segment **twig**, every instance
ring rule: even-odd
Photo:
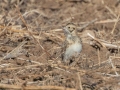
[[[117,21],[117,19],[106,19],[108,20],[103,20],[97,21],[93,24],[100,24],[109,23],[113,23]],[[80,24],[84,24],[88,22],[80,22]],[[120,19],[119,18],[119,20],[120,20]]]
[[[104,47],[106,48],[106,46],[102,43],[101,43],[99,39],[96,38],[89,33],[86,34],[91,37],[93,39],[99,43]]]
[[[99,67],[101,65],[100,54],[99,49],[97,49],[98,55]]]
[[[112,44],[104,43],[103,41],[103,44],[107,47],[112,48],[116,48],[114,49],[120,48],[120,46],[119,46]]]
[[[77,72],[78,80],[79,80],[79,84],[80,90],[83,90],[81,79],[79,72]]]
[[[17,58],[17,59],[25,61],[34,63],[35,64],[42,64],[42,63],[32,60],[28,60],[21,58]]]
[[[63,65],[53,64],[49,63],[51,64],[46,63],[42,64],[44,63],[37,63],[37,64],[25,66],[23,67],[17,67],[9,68],[5,68],[6,71],[7,70],[13,70],[22,69],[35,67],[45,65],[52,65],[50,66],[58,69],[59,69],[63,71],[70,70],[67,72],[74,70],[72,71],[82,72],[83,74],[87,71],[83,70],[77,70],[76,68],[72,67],[65,66]],[[4,70],[4,68],[2,69],[0,69],[0,70]],[[63,68],[63,69],[62,70],[62,68]]]
[[[85,12],[82,12],[73,14],[72,15],[73,18],[70,17],[67,18],[62,21],[62,23],[70,21],[71,19],[75,19],[74,18],[75,17],[84,13]]]
[[[112,28],[111,34],[113,34],[117,24],[119,20],[120,14],[119,14],[117,18],[117,20],[114,25],[113,30]]]
[[[27,90],[44,90],[48,89],[53,90],[77,90],[73,88],[68,88],[57,86],[28,86],[24,87],[16,85],[2,84],[0,82],[0,88],[9,89],[14,89]]]
[[[116,68],[112,62],[111,56],[110,58],[109,56],[109,61],[112,67],[115,72],[115,73],[118,77],[119,75],[116,70]]]
[[[42,65],[45,65],[43,64],[33,64],[35,65],[30,65],[22,67],[14,67],[12,68],[8,67],[10,68],[6,68],[0,69],[0,70],[4,70],[4,69],[8,71],[9,70],[13,70],[22,69],[34,67]]]
[[[101,62],[101,64],[108,63],[109,62],[109,58],[108,60]],[[120,57],[116,57],[110,56],[111,58],[116,59],[120,59]],[[94,66],[100,65],[98,64],[100,63],[93,65]]]
[[[22,46],[28,41],[24,41],[14,49],[9,53],[0,60],[0,61],[5,59],[14,58],[22,54],[21,52],[22,50]]]
[[[15,85],[3,84],[0,83],[0,88],[2,88],[6,89],[4,88],[9,89],[22,89],[22,87],[20,86]]]
[[[97,18],[93,20],[83,25],[83,26],[78,28],[79,30],[80,31],[88,26],[93,23],[97,21],[98,19]]]
[[[73,88],[68,88],[60,86],[50,86],[46,85],[48,86],[28,86],[23,89],[26,90],[47,90],[45,89],[54,90],[77,90]]]
[[[120,77],[120,75],[116,75],[104,73],[97,73],[100,74],[112,77]]]
[[[104,7],[109,10],[109,11],[113,16],[117,18],[117,15],[107,6]]]
[[[1,64],[0,67],[3,67],[1,68],[6,67],[11,65],[11,63],[8,63],[6,64]]]
[[[1,33],[0,31],[0,37],[4,31],[5,32],[5,31],[8,27],[12,20],[12,18],[3,30]]]
[[[73,15],[69,12],[71,19],[71,20],[75,20],[74,19]]]

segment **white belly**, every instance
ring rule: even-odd
[[[76,43],[70,46],[66,49],[64,59],[67,59],[72,56],[76,54],[79,54],[80,53],[82,49],[82,45],[80,43]]]

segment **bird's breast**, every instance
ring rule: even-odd
[[[82,46],[81,43],[76,43],[72,45],[68,48],[71,48],[73,50],[71,51],[78,52],[78,53],[82,50]]]

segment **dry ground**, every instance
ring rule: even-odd
[[[120,10],[120,0],[0,0],[0,90],[12,90],[16,89],[27,90],[120,90],[120,56],[120,24],[119,20]],[[75,59],[72,65],[67,65],[62,62],[61,61],[62,48],[61,48],[65,38],[62,29],[63,26],[70,22],[75,23],[79,28],[91,21],[97,19],[97,21],[91,24],[78,32],[78,33],[82,40],[83,44],[83,49],[79,57]],[[86,33],[90,32],[91,31],[95,38],[88,36],[86,37],[90,40],[87,41],[85,37],[84,37]],[[91,46],[90,42],[95,42]]]

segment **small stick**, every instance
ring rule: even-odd
[[[104,20],[97,21],[93,24],[100,24],[109,23],[113,23],[117,21],[117,19],[108,19]],[[88,22],[80,22],[80,24],[86,24]],[[119,20],[120,20],[120,19],[119,18]]]
[[[108,62],[110,60],[106,60],[106,61],[101,62],[101,64],[104,64]],[[94,67],[99,66],[99,62],[98,64],[95,64],[91,67]]]
[[[10,63],[6,64],[1,64],[0,67],[3,67],[1,68],[9,66],[12,64]]]
[[[113,30],[112,28],[111,34],[113,34],[117,24],[119,20],[120,14],[119,14],[117,18],[117,20],[114,25]]]
[[[2,31],[1,33],[0,31],[0,37],[4,31],[5,33],[5,31],[8,27],[12,20],[13,19],[11,19],[6,26]]]
[[[79,72],[77,72],[78,80],[79,80],[79,84],[80,90],[83,90],[81,79]]]
[[[120,77],[120,74],[119,76],[117,75],[110,74],[102,73],[97,73],[100,74],[112,77]]]
[[[99,49],[97,49],[98,55],[99,67],[101,65],[100,54]]]
[[[111,48],[120,48],[120,46],[115,45],[110,43],[96,38],[89,33],[86,34],[91,37],[93,39],[100,43],[102,46],[106,48],[106,47]]]
[[[74,18],[72,14],[70,13],[71,20],[74,20]]]
[[[5,84],[0,83],[0,88],[6,89],[4,88],[9,89],[22,89],[22,87],[17,85],[13,85]]]
[[[89,33],[86,34],[91,37],[93,39],[99,43],[104,47],[106,48],[107,47],[96,38]]]
[[[41,63],[41,64],[27,65],[29,66],[21,67],[16,67],[10,68],[10,67],[3,69],[5,68],[0,68],[0,70],[7,70],[5,71],[14,70],[23,69],[30,68],[42,65],[45,65]]]
[[[117,18],[117,15],[107,6],[104,7],[109,10],[109,11],[113,16]]]
[[[103,43],[106,47],[118,49],[116,48],[118,48],[119,50],[120,46],[114,45],[115,44],[104,43],[103,41]]]
[[[60,86],[47,86],[49,85],[45,86],[29,86],[23,87],[19,85],[15,85],[5,84],[0,83],[0,88],[7,89],[13,89],[26,90],[77,90],[73,88],[67,88]]]
[[[107,63],[111,60],[108,59],[108,60],[101,62],[101,64]],[[116,59],[120,59],[120,57],[116,57],[110,56],[111,58]],[[94,66],[98,66],[100,64],[94,64],[96,65],[92,65]]]
[[[109,61],[112,67],[115,72],[115,73],[118,77],[119,75],[116,70],[116,68],[112,62],[111,56],[110,58],[109,56]]]
[[[1,61],[7,59],[16,57],[20,55],[21,55],[21,51],[23,50],[21,50],[23,45],[26,43],[27,43],[27,41],[23,41],[23,42],[10,52],[0,60]]]
[[[88,26],[93,23],[97,21],[98,19],[97,18],[93,20],[83,25],[83,26],[79,28],[79,32],[80,31]]]
[[[17,58],[17,59],[29,62],[33,62],[31,63],[42,65],[42,63],[32,60],[29,60],[21,58]]]

